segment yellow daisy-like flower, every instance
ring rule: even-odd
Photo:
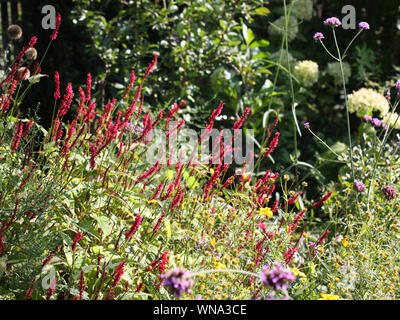
[[[345,239],[342,239],[341,243],[344,247],[348,247],[349,246],[349,242]]]
[[[212,238],[210,242],[210,243],[214,248],[216,244],[216,242],[215,238]]]
[[[225,269],[227,268],[226,265],[220,262],[214,258],[213,259],[212,261],[214,265],[215,270],[216,269]]]
[[[289,268],[289,269],[293,274],[296,277],[300,277],[300,280],[303,284],[307,279],[307,278],[306,274],[305,274],[298,269],[294,267],[293,268]]]
[[[265,208],[260,208],[258,211],[259,215],[262,216],[268,216],[266,217],[271,218],[273,217],[273,213],[271,209],[272,208],[267,207]]]
[[[321,296],[322,297],[317,300],[340,300],[340,297],[337,295],[335,295],[322,293],[320,294]]]

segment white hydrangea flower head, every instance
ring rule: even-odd
[[[284,15],[273,22],[268,28],[269,33],[272,35],[284,35],[285,19]],[[287,31],[288,41],[292,41],[296,36],[299,30],[298,25],[298,21],[295,17],[291,15],[289,18],[288,23],[288,29]]]
[[[357,116],[362,118],[366,115],[372,116],[374,111],[378,111],[381,117],[383,117],[388,113],[389,109],[389,104],[387,100],[383,95],[372,89],[368,88],[362,88],[357,91],[353,91],[353,93],[348,95],[348,104],[349,112],[356,113]]]
[[[296,17],[301,20],[309,20],[312,18],[313,10],[313,1],[311,0],[295,0],[291,2],[293,6],[292,9],[292,14]]]
[[[309,60],[304,60],[306,61],[301,61],[297,63],[294,69],[294,73],[295,77],[299,80],[301,84],[307,87],[312,85],[318,81],[319,70],[318,65],[316,62]]]
[[[327,73],[334,78],[334,81],[335,85],[342,85],[342,78],[340,66],[339,62],[331,62],[333,63],[328,63],[327,69]],[[343,74],[344,72],[345,83],[348,83],[348,81],[351,75],[351,67],[349,63],[345,62],[342,63],[343,67]]]
[[[394,127],[395,129],[399,129],[400,131],[400,115],[397,113],[389,113],[383,118],[382,122],[390,127]]]

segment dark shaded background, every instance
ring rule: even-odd
[[[37,102],[40,102],[38,115],[42,118],[43,125],[47,125],[51,117],[53,85],[52,76],[57,69],[61,75],[62,90],[69,81],[76,85],[84,83],[88,72],[94,72],[98,66],[100,60],[95,56],[90,56],[83,54],[85,46],[90,45],[90,36],[85,29],[72,23],[69,15],[74,4],[71,0],[56,1],[42,0],[23,0],[22,20],[20,24],[24,29],[23,43],[28,42],[31,36],[36,35],[39,39],[37,47],[40,56],[45,52],[51,31],[41,29],[41,22],[42,18],[41,9],[46,4],[53,4],[63,17],[59,38],[52,45],[43,64],[43,73],[48,74],[50,78],[44,78],[32,91],[25,101],[23,109],[36,108]],[[344,5],[351,4],[357,9],[357,21],[366,20],[371,26],[371,31],[362,35],[362,41],[367,43],[368,47],[372,48],[380,58],[379,63],[382,70],[382,77],[394,74],[393,65],[400,65],[400,41],[397,23],[399,16],[398,8],[400,4],[399,0],[366,1],[360,0],[345,1],[317,1],[316,8],[321,17],[316,16],[308,23],[304,25],[303,34],[310,34],[321,27],[321,20],[330,16],[336,16],[341,17],[341,9]],[[327,60],[323,51],[309,52],[314,48],[305,42],[296,40],[291,45],[293,49],[309,53],[315,61]],[[339,32],[339,41],[344,45],[352,38],[352,32]],[[112,2],[106,1],[106,7],[111,17],[114,12]],[[258,30],[263,36],[267,37],[266,30]],[[269,6],[278,6],[275,0]],[[352,89],[350,84],[349,92]]]

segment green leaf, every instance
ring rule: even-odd
[[[172,232],[171,229],[171,225],[168,219],[164,219],[165,229],[166,229],[167,241],[168,242],[171,237]]]
[[[64,238],[64,241],[63,250],[66,258],[67,264],[71,267],[73,263],[73,254],[71,246],[70,242],[69,244]]]
[[[31,77],[28,79],[29,83],[34,84],[40,82],[40,78],[48,75],[42,74],[38,74],[36,75],[35,75]]]
[[[108,217],[104,216],[97,216],[93,218],[98,222],[99,227],[102,229],[103,233],[103,239],[108,236],[111,232],[112,228],[112,222]]]
[[[270,11],[268,8],[264,7],[260,7],[254,10],[249,14],[253,15],[267,15],[271,12]]]

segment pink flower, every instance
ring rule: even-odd
[[[263,157],[266,157],[273,152],[277,145],[278,145],[280,133],[276,131],[275,136],[270,143],[268,148],[266,152],[263,155]]]
[[[55,88],[54,95],[54,99],[57,100],[60,98],[60,80],[59,73],[56,71],[54,75]]]
[[[87,74],[87,79],[86,84],[87,86],[86,91],[87,89],[86,95],[86,99],[88,102],[91,98],[91,93],[92,81],[92,77],[90,73]]]
[[[142,217],[138,214],[137,214],[135,219],[131,227],[125,234],[126,238],[129,240],[131,239],[139,227],[142,221]]]
[[[316,41],[324,39],[324,35],[320,32],[318,32],[314,34],[313,39]]]
[[[312,204],[312,208],[318,207],[322,205],[323,203],[329,199],[333,192],[331,191],[325,195],[318,201]]]
[[[368,30],[370,29],[370,25],[368,23],[364,22],[360,22],[358,26],[359,26],[360,29],[364,30]]]
[[[77,232],[74,237],[72,247],[72,251],[75,252],[76,248],[78,242],[82,240],[83,236],[80,232]]]
[[[332,18],[329,18],[324,21],[324,25],[325,25],[333,27],[337,27],[341,26],[341,23],[339,19],[335,17],[330,17]]]
[[[51,36],[50,39],[54,41],[57,38],[59,29],[61,24],[61,17],[60,13],[58,13],[56,19],[56,27]]]

